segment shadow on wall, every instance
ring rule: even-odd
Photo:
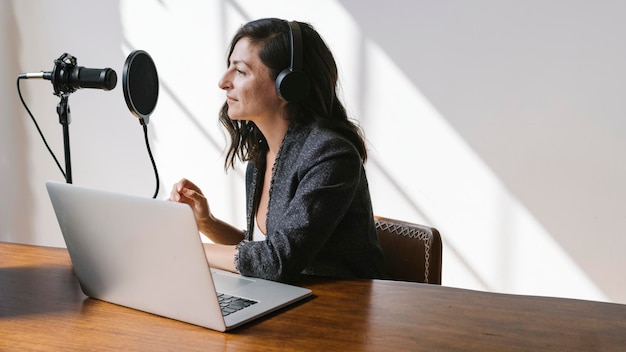
[[[3,18],[4,33],[10,34],[3,46],[10,67],[3,67],[0,71],[11,75],[1,82],[11,82],[9,87],[2,87],[10,99],[2,106],[11,108],[9,125],[1,131],[9,134],[2,138],[2,175],[1,226],[0,240],[50,246],[65,246],[44,185],[46,180],[62,181],[63,177],[46,148],[28,114],[20,102],[14,82],[20,72],[52,71],[55,61],[63,52],[76,56],[79,66],[99,68],[110,67],[119,75],[116,89],[106,92],[96,89],[80,89],[70,96],[71,118],[70,132],[73,181],[77,184],[109,189],[122,188],[121,192],[153,190],[153,185],[139,180],[153,179],[139,124],[130,115],[124,101],[121,86],[121,73],[125,58],[120,47],[122,30],[119,19],[120,1],[105,2],[94,4],[73,0],[65,3],[63,15],[71,19],[72,28],[58,28],[59,4],[42,1],[4,1],[2,15],[11,16]],[[22,80],[20,85],[24,98],[61,165],[64,169],[63,140],[56,107],[60,99],[53,95],[53,86],[49,80]],[[134,171],[132,167],[140,164],[137,160],[146,164],[145,168]],[[115,148],[122,144],[125,148]]]
[[[434,3],[403,1],[365,5],[356,0],[338,0],[356,22],[372,49],[359,51],[364,70],[359,74],[359,105],[366,131],[383,158],[370,158],[385,173],[371,177],[387,190],[402,189],[401,205],[390,203],[388,209],[404,207],[400,212],[412,211],[411,216],[424,218],[448,236],[448,246],[454,245],[460,269],[469,270],[483,288],[501,291],[605,299],[602,291],[623,295],[623,289],[606,270],[623,261],[616,256],[612,243],[625,241],[611,234],[620,224],[601,223],[589,216],[609,218],[624,205],[617,202],[610,208],[600,198],[615,185],[622,189],[609,175],[617,175],[625,170],[601,161],[606,149],[626,150],[622,148],[608,148],[612,139],[598,133],[604,123],[587,105],[606,107],[602,102],[611,94],[598,93],[597,78],[587,77],[581,68],[589,67],[604,77],[606,69],[600,62],[590,65],[590,57],[577,54],[599,51],[612,65],[614,47],[606,44],[616,35],[613,11],[575,3],[564,10],[557,3],[546,6],[545,11],[535,11],[536,4],[512,3]],[[582,159],[606,171],[601,176],[609,181],[605,186],[593,181],[599,177],[588,172],[594,168],[579,168]],[[551,259],[542,267],[525,260],[528,252]],[[587,233],[603,233],[595,248],[589,251]],[[611,100],[614,115],[618,116],[624,104]],[[572,121],[589,128],[574,129],[564,130]],[[574,23],[582,17],[590,20],[581,28]],[[392,160],[400,152],[411,161]],[[583,223],[571,221],[572,216],[587,220]],[[610,21],[607,27],[593,15]],[[589,137],[594,143],[579,143]],[[607,75],[608,84],[616,80]],[[523,26],[531,20],[534,26]]]
[[[11,73],[20,71],[17,56],[3,54],[3,67],[0,71],[0,83],[3,87],[0,91],[10,93],[0,95],[0,106],[4,109],[1,120],[0,135],[0,192],[2,200],[0,202],[0,241],[28,241],[32,239],[33,229],[33,223],[29,215],[34,207],[34,198],[28,182],[28,177],[30,173],[29,164],[29,145],[26,130],[29,120],[22,118],[26,116],[19,99],[16,84],[17,76],[11,77]],[[10,53],[21,52],[20,47],[23,43],[16,19],[12,1],[1,1],[0,6],[0,24],[2,28],[0,40],[1,53]],[[27,100],[28,93],[21,89]]]

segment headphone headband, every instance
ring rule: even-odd
[[[302,70],[303,66],[302,64],[303,60],[302,53],[303,50],[302,45],[302,36],[301,32],[300,27],[297,22],[289,21],[288,24],[289,24],[290,34],[291,54],[290,67],[291,71],[298,71]]]
[[[290,66],[282,70],[276,78],[276,88],[279,96],[289,102],[299,102],[308,94],[309,88],[309,78],[303,70],[303,43],[301,30],[299,24],[293,20],[288,22],[289,30],[290,56]]]

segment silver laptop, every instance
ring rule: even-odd
[[[68,184],[49,181],[46,186],[77,277],[83,292],[90,297],[166,317],[220,331],[226,331],[309,296],[312,291],[304,288],[261,279],[251,278],[215,269],[209,267],[191,207],[184,204],[95,190]]]

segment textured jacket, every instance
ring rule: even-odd
[[[261,193],[265,167],[249,161],[246,172],[247,224],[246,239],[237,245],[238,252],[235,257],[235,266],[242,275],[286,282],[297,280],[300,274],[305,274],[349,278],[382,278],[386,276],[383,256],[376,233],[368,184],[364,168],[357,149],[346,139],[333,131],[319,127],[315,122],[304,126],[291,125],[280,147],[274,166],[267,217],[265,241],[251,241],[255,212]]]

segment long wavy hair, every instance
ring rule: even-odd
[[[290,119],[291,123],[304,124],[316,121],[323,127],[334,130],[349,140],[357,149],[364,163],[367,158],[367,153],[363,134],[359,126],[349,118],[336,93],[338,77],[336,62],[330,50],[315,29],[307,23],[298,22],[302,32],[303,64],[302,69],[310,78],[310,89],[308,95],[298,103],[288,102],[286,106],[286,118]],[[282,70],[290,65],[289,25],[287,21],[275,18],[266,18],[249,22],[241,27],[232,39],[228,53],[227,66],[231,55],[237,42],[244,37],[259,46],[259,59],[268,67],[274,81]],[[228,132],[231,140],[225,159],[225,169],[235,166],[235,160],[262,162],[267,150],[267,145],[261,132],[253,122],[242,120],[231,120],[228,115],[228,106],[225,102],[219,113],[219,120]]]

